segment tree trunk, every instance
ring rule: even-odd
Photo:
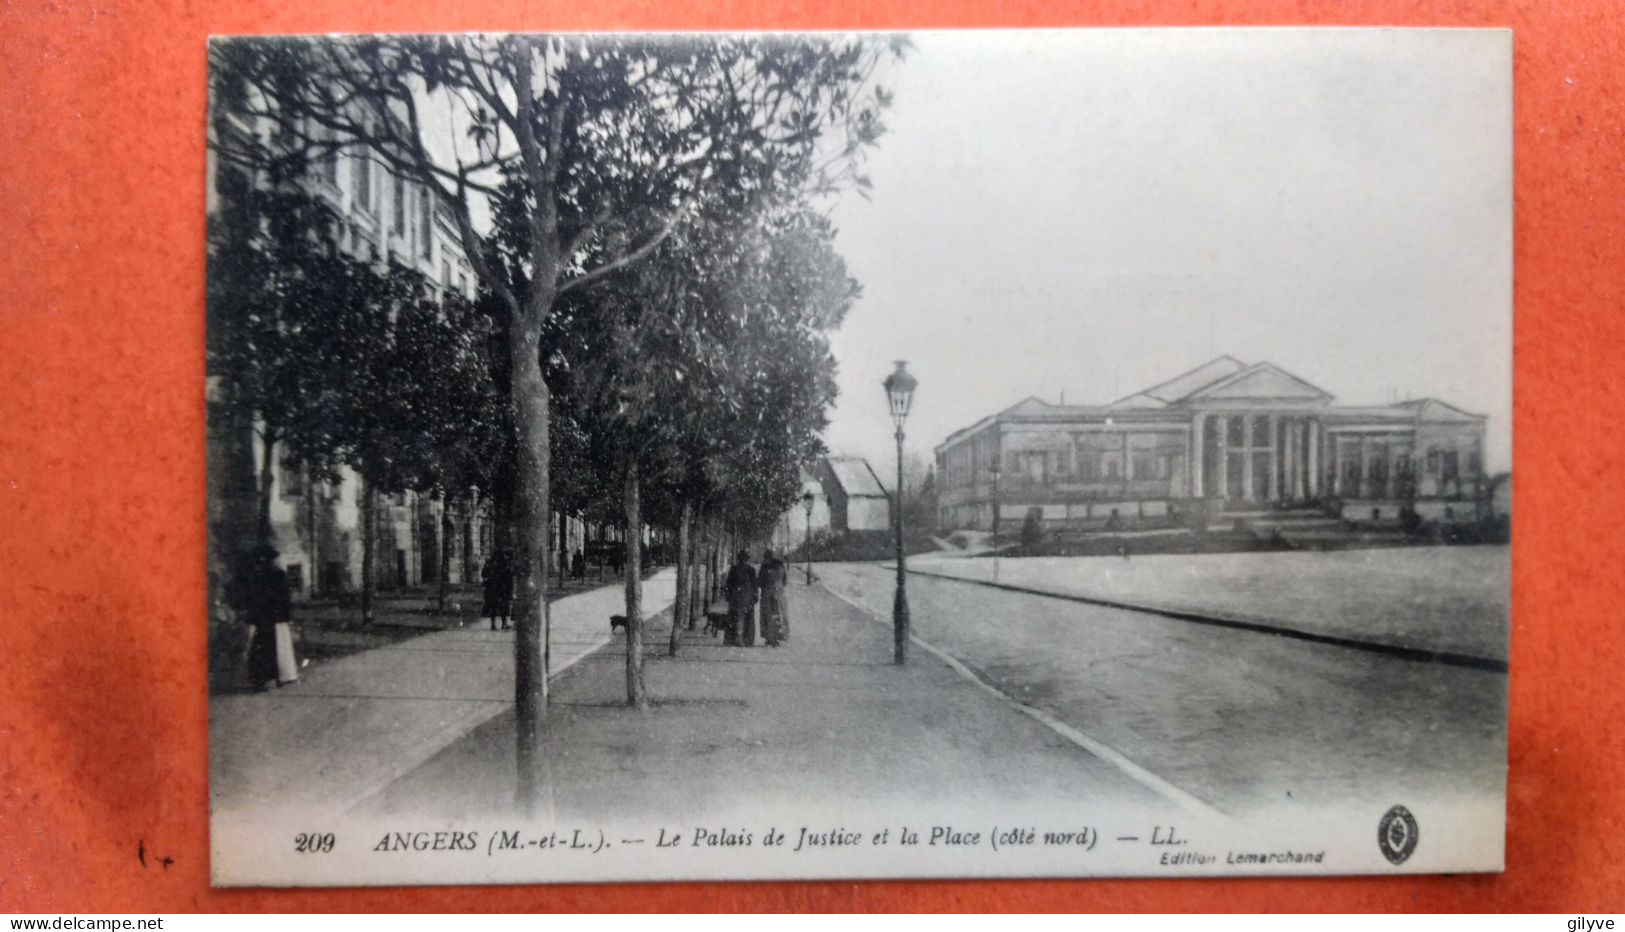
[[[449,499],[443,493],[440,498],[441,510],[441,524],[439,538],[439,570],[438,609],[441,613],[445,613],[449,591],[449,568],[451,564],[451,542],[454,528]]]
[[[702,612],[700,602],[702,578],[699,574],[700,559],[704,546],[704,532],[706,520],[702,510],[696,506],[696,513],[691,526],[691,539],[689,544],[686,564],[679,560],[679,573],[687,577],[687,591],[689,603],[686,613],[688,631],[694,631]]]
[[[466,585],[476,578],[473,563],[473,543],[475,539],[475,526],[474,521],[478,508],[479,498],[477,491],[465,498],[466,511],[464,515],[464,526],[461,581]]]
[[[306,475],[306,486],[305,491],[309,532],[309,569],[308,593],[312,598],[317,594],[319,583],[321,562],[319,555],[318,508],[317,504],[315,472],[307,462],[305,471]]]
[[[676,548],[675,589],[672,613],[669,655],[676,657],[679,652],[682,631],[686,627],[692,631],[689,600],[689,581],[687,577],[687,566],[692,548],[690,540],[693,516],[692,503],[685,499],[682,504],[676,538]]]
[[[256,524],[256,533],[261,544],[275,546],[270,516],[274,479],[273,472],[275,460],[274,453],[276,442],[274,431],[268,428],[262,434],[263,441],[259,479]]]
[[[516,315],[510,341],[513,404],[517,431],[516,472],[512,498],[514,594],[517,800],[526,814],[534,814],[543,794],[541,743],[548,693],[549,616],[544,594],[549,527],[549,394],[540,365],[540,322],[553,297],[532,292],[528,315]]]
[[[718,593],[718,581],[717,577],[718,565],[718,552],[721,545],[722,528],[718,525],[713,527],[713,539],[710,546],[707,564],[708,575],[707,590],[707,596],[708,604],[716,601]]]
[[[624,562],[626,633],[626,680],[628,705],[639,710],[646,709],[648,704],[644,686],[642,646],[643,622],[641,611],[641,535],[637,532],[641,526],[639,473],[636,459],[628,463],[625,473],[624,506],[627,531],[623,536]]]
[[[568,554],[568,519],[566,514],[562,509],[558,512],[557,527],[557,569],[558,589],[563,590],[566,584],[566,569],[569,563]]]
[[[361,602],[362,622],[364,626],[372,624],[375,617],[375,575],[376,493],[372,483],[368,479],[362,478],[361,510],[362,538]]]

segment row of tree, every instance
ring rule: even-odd
[[[547,608],[543,596],[551,515],[615,496],[630,530],[654,523],[675,528],[679,563],[672,651],[700,602],[702,552],[764,532],[797,494],[797,467],[816,455],[835,387],[829,340],[857,293],[820,208],[838,191],[867,188],[862,161],[880,137],[887,98],[875,75],[904,51],[900,41],[818,36],[665,39],[535,35],[219,41],[210,52],[216,117],[246,121],[250,132],[216,130],[212,141],[222,165],[249,168],[256,181],[231,194],[257,210],[220,212],[220,294],[211,289],[211,364],[265,430],[265,448],[320,464],[348,462],[376,489],[422,488],[453,496],[479,489],[494,503],[516,567],[516,694],[520,801],[537,799],[541,726],[547,702]],[[324,249],[321,209],[300,193],[310,167],[339,154],[361,154],[429,191],[450,217],[480,286],[478,302],[428,302],[423,284],[401,270],[380,274]],[[627,701],[645,706],[639,546],[627,535]]]

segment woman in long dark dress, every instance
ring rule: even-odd
[[[234,602],[239,615],[251,628],[247,662],[249,686],[263,690],[274,683],[280,685],[297,679],[297,670],[280,671],[277,653],[277,628],[291,620],[291,598],[286,573],[276,564],[276,551],[263,544],[246,555],[238,576]]]
[[[498,620],[501,619],[501,629],[509,630],[512,596],[512,574],[505,551],[498,550],[486,563],[482,571],[483,602],[481,614],[490,618],[491,630],[498,630]]]
[[[787,614],[785,600],[786,566],[771,549],[764,553],[764,558],[758,573],[758,583],[760,591],[760,618],[764,638],[769,647],[776,647],[788,640]]]

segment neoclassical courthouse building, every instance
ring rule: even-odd
[[[1329,393],[1266,361],[1251,365],[1223,355],[1191,371],[1106,405],[1061,405],[1030,398],[951,434],[936,450],[941,528],[991,528],[996,499],[1000,524],[1008,531],[1035,514],[1046,528],[1099,526],[1116,515],[1121,523],[1176,515],[1201,501],[1208,511],[1253,512],[1296,506],[1335,506],[1350,520],[1395,520],[1406,506],[1433,520],[1471,517],[1482,481],[1485,418],[1430,397],[1383,406],[1341,406]]]

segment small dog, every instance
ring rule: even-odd
[[[627,620],[625,615],[610,615],[610,621],[612,636],[617,628],[623,629],[627,629]]]
[[[706,623],[702,633],[714,637],[728,628],[729,616],[727,612],[705,612]]]

